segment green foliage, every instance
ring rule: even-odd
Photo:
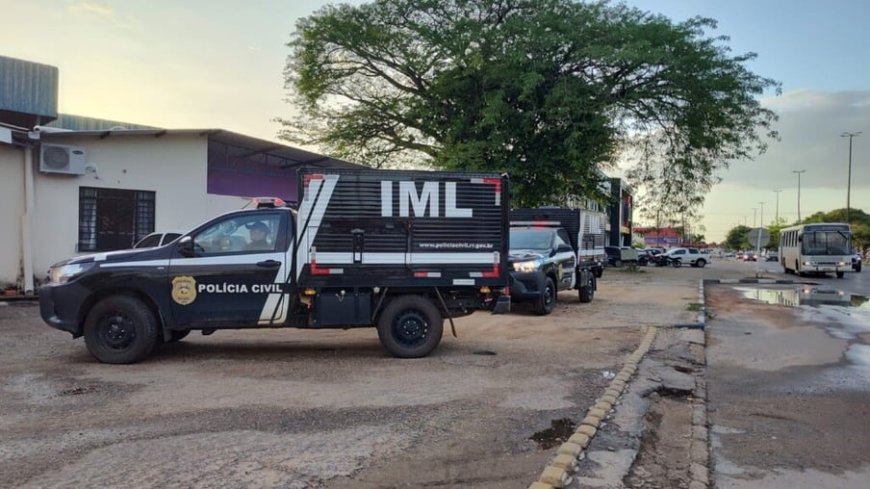
[[[612,167],[620,153],[632,160],[631,181],[647,189],[647,212],[659,215],[686,215],[698,209],[716,178],[714,173],[736,159],[749,158],[764,151],[775,115],[760,106],[756,97],[778,83],[750,72],[745,66],[755,55],[731,55],[722,37],[707,37],[706,32],[716,28],[713,19],[695,18],[680,23],[620,4],[576,2],[572,0],[378,0],[357,6],[329,5],[298,22],[285,72],[290,98],[302,111],[302,117],[285,120],[281,137],[293,142],[319,145],[334,155],[378,166],[415,164],[450,169],[508,172],[512,177],[515,203],[523,207],[556,202],[571,194],[603,199],[601,171]]]
[[[739,225],[728,231],[724,244],[728,249],[737,250],[744,250],[749,248],[748,234],[751,228],[743,225]]]

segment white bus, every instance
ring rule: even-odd
[[[832,272],[836,274],[837,278],[843,278],[845,270],[851,270],[851,232],[849,224],[837,223],[817,223],[798,225],[782,229],[780,234],[779,255],[781,264],[784,268],[786,273],[794,273],[801,275],[808,273],[823,273]]]

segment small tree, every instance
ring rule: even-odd
[[[724,244],[730,249],[736,250],[747,249],[750,247],[748,239],[749,227],[743,225],[739,225],[728,231]]]

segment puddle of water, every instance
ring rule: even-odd
[[[847,359],[853,364],[861,366],[870,366],[870,345],[854,344],[847,350],[845,354]]]
[[[737,287],[736,289],[746,298],[771,304],[794,307],[801,306],[819,306],[826,305],[848,307],[870,310],[870,303],[868,297],[854,294],[850,294],[843,291],[817,288],[818,287],[803,287],[788,289],[777,289],[754,287]]]
[[[544,450],[551,449],[567,441],[574,432],[576,424],[568,418],[564,418],[551,421],[551,427],[547,429],[537,432],[529,438],[538,443],[539,447]]]

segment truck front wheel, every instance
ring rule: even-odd
[[[589,273],[588,276],[589,277],[587,283],[579,288],[579,301],[582,303],[589,303],[593,301],[595,290],[595,278],[593,273]]]
[[[113,364],[128,364],[138,362],[151,353],[158,341],[158,331],[157,322],[151,310],[140,300],[127,296],[111,296],[97,303],[88,313],[84,325],[84,334],[86,345],[90,353],[101,362]]]
[[[405,295],[392,300],[387,306],[379,319],[377,327],[379,338],[382,344],[389,353],[396,357],[403,358],[417,358],[426,356],[437,347],[440,342],[443,331],[443,319],[440,313],[431,301],[421,296],[413,295]]]
[[[540,298],[538,300],[535,305],[535,312],[541,315],[549,315],[553,310],[555,305],[557,294],[557,290],[554,282],[550,277],[546,277],[544,288],[541,292]]]

